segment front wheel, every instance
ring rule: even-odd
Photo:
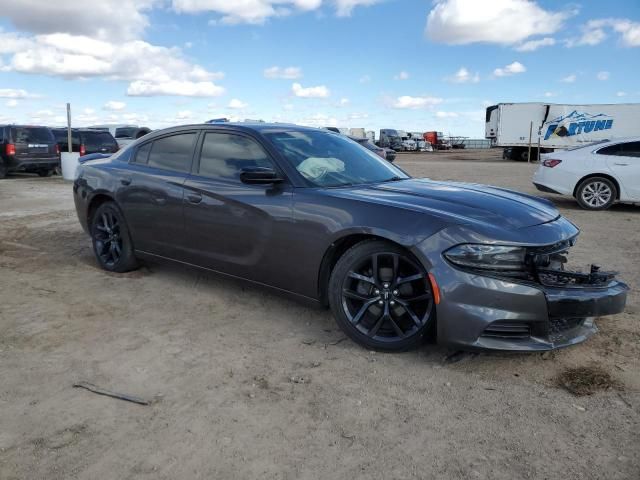
[[[99,206],[92,218],[91,227],[91,234],[94,251],[97,261],[103,269],[113,272],[122,273],[136,269],[138,264],[134,254],[133,245],[123,215],[115,203],[107,202]]]
[[[602,210],[607,209],[615,202],[617,195],[617,189],[614,183],[609,179],[602,177],[592,177],[581,182],[576,191],[576,198],[580,206],[585,209],[592,210]]]
[[[330,277],[329,290],[329,301],[332,312],[339,326],[352,340],[368,349],[393,352],[404,351],[418,347],[425,339],[435,318],[435,311],[433,295],[426,271],[410,254],[398,246],[383,241],[373,240],[359,243],[346,252],[338,261]]]

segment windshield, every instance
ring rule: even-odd
[[[334,187],[390,181],[409,178],[405,173],[400,170],[357,143],[344,137],[321,131],[286,131],[288,132],[266,133],[265,135],[279,152],[293,165],[302,176],[315,186],[324,187]]]
[[[137,127],[120,127],[115,129],[115,138],[135,138],[137,133],[138,129]]]

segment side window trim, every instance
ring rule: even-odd
[[[191,176],[228,183],[238,184],[238,181],[229,178],[213,177],[199,173],[200,165],[206,134],[210,133],[215,134],[222,134],[239,136],[254,142],[263,150],[273,169],[288,183],[288,177],[282,170],[269,150],[258,140],[252,136],[242,131],[222,129],[206,129],[200,131],[200,137],[197,143],[195,158],[192,165]]]

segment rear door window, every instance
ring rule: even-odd
[[[197,133],[191,132],[164,137],[154,141],[149,154],[148,165],[154,167],[186,173],[190,171],[193,154],[194,145],[197,137]]]
[[[13,132],[14,142],[18,144],[50,144],[55,143],[53,136],[49,128],[42,127],[14,127]]]

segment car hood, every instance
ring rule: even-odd
[[[487,225],[513,229],[519,229],[550,222],[559,218],[560,214],[551,202],[540,198],[504,189],[484,185],[453,182],[443,182],[426,179],[409,179],[400,181],[352,187],[348,189],[339,189],[343,195],[356,199],[378,203],[388,204],[433,214],[440,217],[445,217],[458,223],[481,223]]]

